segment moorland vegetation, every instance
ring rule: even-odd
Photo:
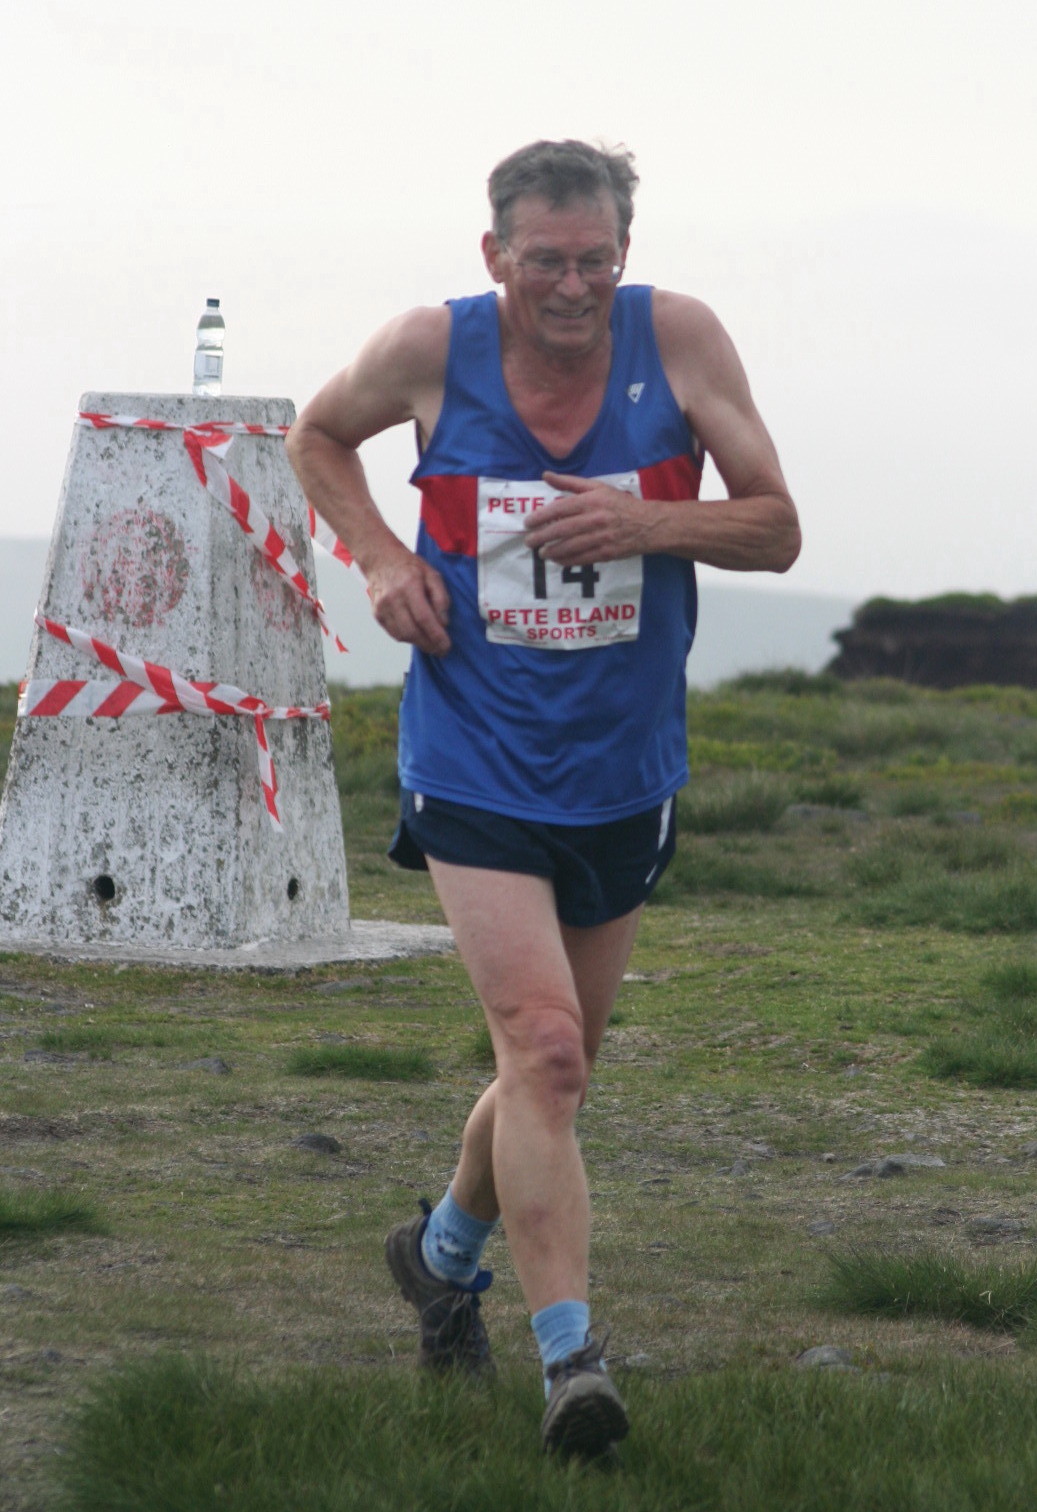
[[[542,1463],[536,1433],[542,1402],[529,1326],[503,1243],[489,1257],[497,1278],[485,1305],[500,1372],[490,1392],[416,1378],[412,1321],[384,1271],[384,1231],[450,1176],[463,1112],[492,1071],[488,1040],[463,969],[453,954],[283,973],[175,971],[4,955],[0,971],[0,1509],[78,1512],[336,1512],[340,1509],[721,1509],[725,1512],[991,1512],[1032,1506],[1037,1466],[1032,1410],[1037,1374],[1037,692],[984,686],[946,692],[790,672],[749,677],[688,699],[692,782],[681,798],[679,854],[650,906],[579,1126],[595,1201],[592,1312],[612,1327],[608,1356],[630,1404],[634,1431],[612,1471]],[[333,731],[354,917],[440,922],[428,879],[393,869],[384,854],[394,817],[396,690],[334,691]],[[11,738],[15,690],[0,692],[0,747]]]

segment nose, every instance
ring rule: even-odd
[[[567,264],[563,273],[556,283],[556,290],[565,293],[573,291],[577,294],[581,293],[589,287],[589,283],[576,260],[571,260]]]

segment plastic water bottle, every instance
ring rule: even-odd
[[[208,397],[220,397],[222,390],[223,350],[225,323],[219,308],[220,302],[218,298],[207,298],[205,310],[198,323],[194,367],[193,394]]]

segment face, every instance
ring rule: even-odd
[[[512,337],[554,357],[579,357],[595,350],[607,337],[616,284],[611,282],[587,281],[577,265],[623,264],[630,240],[619,241],[617,209],[610,195],[582,198],[556,209],[539,196],[524,196],[513,205],[507,243],[488,232],[482,242],[489,273],[504,287],[504,322]],[[565,269],[557,279],[537,277],[533,260],[553,259]]]

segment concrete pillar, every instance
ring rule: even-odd
[[[264,723],[277,775],[282,833],[271,826],[258,773],[255,725],[247,716],[176,713],[105,718],[43,717],[18,720],[0,814],[0,942],[178,947],[190,951],[333,936],[350,928],[346,865],[328,722],[315,718]],[[258,553],[230,513],[201,485],[180,431],[75,426],[40,606],[44,615],[188,678],[232,684],[272,706],[316,706],[327,696],[319,626],[311,609]],[[304,502],[278,437],[243,435],[234,440],[226,468],[279,531],[311,586],[315,584]],[[88,393],[80,401],[83,412],[138,416],[184,427],[215,420],[273,426],[291,424],[295,411],[289,400]],[[28,678],[112,680],[118,675],[39,629],[31,642]]]

